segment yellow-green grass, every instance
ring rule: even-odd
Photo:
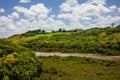
[[[25,36],[20,37],[20,35],[18,35],[8,38],[8,40],[11,40],[15,42],[30,41],[32,40],[39,39],[41,37],[52,37],[53,35],[62,34],[71,34],[71,32],[54,32],[56,33],[51,33],[41,34],[37,34],[33,36],[23,37]]]

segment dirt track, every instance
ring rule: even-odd
[[[50,56],[55,56],[66,57],[70,56],[81,57],[87,57],[100,59],[115,60],[120,60],[120,56],[104,56],[97,54],[93,54],[79,53],[67,53],[53,52],[49,53],[43,52],[35,52],[37,56],[47,56],[45,57]]]

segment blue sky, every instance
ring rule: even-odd
[[[0,38],[6,37],[10,36],[14,34],[17,34],[25,32],[29,30],[40,29],[45,29],[46,31],[57,30],[60,28],[63,28],[67,30],[72,29],[77,29],[75,28],[81,29],[79,28],[86,29],[96,27],[105,27],[110,25],[113,23],[117,24],[116,25],[120,24],[120,1],[118,0],[0,0]]]

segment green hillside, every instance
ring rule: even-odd
[[[49,52],[60,52],[79,53],[98,53],[106,55],[120,55],[120,25],[117,26],[113,27],[99,28],[95,28],[84,30],[80,29],[76,30],[66,31],[63,29],[62,31],[62,29],[56,32],[54,30],[52,33],[38,32],[42,30],[40,30],[30,31],[23,34],[14,36],[8,39],[18,43],[19,44],[34,51]]]
[[[89,58],[73,57],[59,57],[55,56],[51,57],[38,57],[32,52],[34,51],[47,52],[56,52],[83,53],[91,53],[107,55],[120,55],[120,26],[115,26],[117,27],[96,28],[95,28],[84,30],[79,29],[67,31],[63,29],[59,29],[58,31],[53,31],[50,33],[48,33],[43,30],[35,30],[26,32],[26,33],[15,35],[6,39],[4,39],[0,40],[0,80],[85,80],[94,80],[118,80],[120,79],[119,75],[120,69],[120,64],[119,60],[102,60]]]
[[[28,49],[18,45],[17,44],[10,41],[4,40],[0,40],[0,80],[85,80],[83,79],[88,80],[119,80],[120,78],[120,61],[114,60],[102,60],[89,58],[73,57],[60,57],[56,56],[50,57],[36,57],[35,54]]]
[[[35,54],[26,48],[25,48],[14,43],[10,41],[4,40],[0,40],[0,80],[29,80],[37,76],[37,74],[40,74],[42,70],[42,65],[41,63],[35,55]]]
[[[119,80],[120,78],[120,61],[113,61],[101,60],[89,58],[72,57],[60,57],[55,56],[51,57],[39,57],[40,61],[44,62],[43,63],[43,72],[40,77],[37,77],[33,79],[35,80]]]

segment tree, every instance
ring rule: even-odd
[[[111,26],[114,27],[115,25],[115,23],[112,23]]]
[[[37,33],[41,33],[41,29],[39,29],[38,28]]]
[[[57,31],[61,32],[62,30],[62,28],[61,28]]]
[[[44,28],[41,32],[41,33],[45,33],[45,32]]]
[[[57,31],[53,30],[50,32],[54,33]]]
[[[63,28],[63,32],[66,32],[65,28],[64,30]]]

